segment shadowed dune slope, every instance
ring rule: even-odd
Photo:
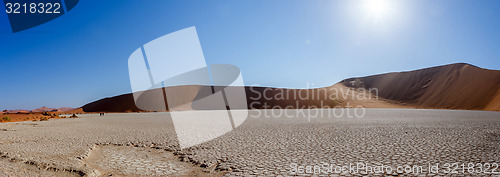
[[[102,99],[89,103],[81,107],[82,108],[84,112],[137,112],[141,111],[140,109],[135,106],[134,99],[132,95],[133,94],[125,94],[117,96]]]
[[[194,100],[207,90],[213,90],[210,86],[188,85],[182,86],[166,87],[165,90],[159,89],[155,89],[142,92],[138,92],[141,96],[137,98],[137,105],[134,99],[134,95],[131,93],[103,99],[87,104],[82,107],[84,112],[128,112],[151,111],[156,111],[160,112],[171,109],[163,103],[165,102],[163,95],[166,91],[167,95],[174,92],[176,94],[175,98],[168,98],[168,105],[180,105],[173,110],[192,110],[190,102]],[[245,86],[247,107],[233,107],[230,109],[270,109],[274,107],[290,109],[303,108],[314,108],[342,106],[339,104],[331,101],[336,94],[331,92],[327,88],[313,89],[288,89],[264,87],[251,87]],[[241,89],[241,87],[231,86],[225,89]],[[219,90],[223,87],[215,86],[214,90]]]
[[[341,83],[349,87],[377,88],[380,97],[423,108],[438,108],[461,109],[487,110],[496,111],[500,111],[500,71],[480,68],[469,64],[461,63],[453,64],[411,71],[390,73],[343,80]]]

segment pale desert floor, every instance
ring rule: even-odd
[[[339,166],[357,163],[392,166],[395,171],[377,175],[400,175],[395,168],[405,165],[427,167],[429,163],[434,164],[439,163],[440,171],[436,175],[445,175],[443,164],[448,163],[500,163],[500,112],[441,110],[389,109],[366,109],[366,115],[360,118],[336,117],[328,114],[332,110],[322,110],[318,112],[308,112],[318,117],[303,117],[308,114],[297,110],[286,110],[291,117],[279,116],[279,110],[252,110],[246,121],[234,130],[222,136],[190,148],[180,150],[169,113],[139,113],[95,115],[84,115],[76,119],[60,119],[37,122],[13,122],[0,124],[0,176],[164,176],[213,175],[217,176],[250,175],[296,175],[297,166],[315,166],[326,165]],[[336,176],[375,175],[361,171],[355,174],[345,173],[341,174],[329,173]],[[431,173],[425,167],[422,173],[414,174],[402,173],[408,175],[425,175]],[[471,174],[459,172],[459,176],[474,176],[491,174]],[[303,175],[313,175],[304,170]],[[327,170],[319,175],[326,175]]]

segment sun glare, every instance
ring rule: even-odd
[[[380,19],[386,16],[387,16],[390,10],[390,3],[387,1],[389,0],[366,0],[365,5],[366,10],[369,15],[373,17],[377,20],[382,20]]]

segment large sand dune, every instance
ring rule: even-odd
[[[329,87],[309,89],[295,89],[260,87],[245,87],[248,109],[270,109],[274,108],[301,109],[328,107],[354,107],[359,106],[373,108],[420,108],[453,109],[467,109],[500,111],[500,71],[483,69],[469,64],[459,63],[404,72],[397,72],[363,77],[346,79]],[[129,93],[96,101],[83,106],[83,110],[87,112],[134,112],[145,111],[136,106],[133,94]],[[191,109],[189,103],[195,99],[205,90],[210,89],[210,86],[189,85],[165,88],[166,92],[173,92],[184,95],[175,99],[168,99],[170,105],[178,105],[189,104],[180,108],[186,110]],[[153,107],[160,104],[164,101],[162,88],[144,92],[142,97],[139,101],[147,101],[155,103],[149,111],[153,110],[162,111],[169,110],[168,106]],[[230,87],[229,89],[237,89],[237,87]],[[373,89],[378,89],[378,95]]]
[[[264,87],[254,87],[244,86],[246,94],[247,107],[231,107],[231,109],[300,109],[323,108],[346,107],[354,107],[359,106],[371,108],[398,108],[405,107],[398,104],[392,103],[386,100],[378,99],[374,95],[367,91],[353,89],[340,84],[336,84],[329,87],[309,89],[292,89]],[[156,89],[143,92],[141,96],[137,99],[138,105],[134,100],[134,95],[131,93],[103,99],[90,103],[82,107],[84,112],[130,112],[153,111],[161,112],[171,109],[164,105],[163,100],[162,89]],[[177,94],[182,94],[182,96],[178,96],[174,99],[168,99],[168,105],[182,105],[173,110],[192,110],[190,102],[197,99],[201,93],[204,93],[207,89],[211,90],[211,86],[188,85],[186,86],[178,86],[165,88],[166,92],[174,92]],[[241,87],[236,87],[232,86],[225,89],[241,89]],[[220,87],[215,87],[216,90]]]
[[[424,108],[472,109],[477,110],[489,110],[500,111],[500,71],[483,69],[469,64],[459,63],[405,72],[399,72],[376,75],[364,77],[346,79],[340,83],[350,87],[378,88],[379,96],[383,98]]]

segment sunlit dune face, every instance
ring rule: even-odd
[[[369,16],[373,18],[377,21],[379,21],[388,16],[391,10],[391,5],[389,1],[390,0],[365,0],[364,4],[365,8],[364,10],[366,11]]]

